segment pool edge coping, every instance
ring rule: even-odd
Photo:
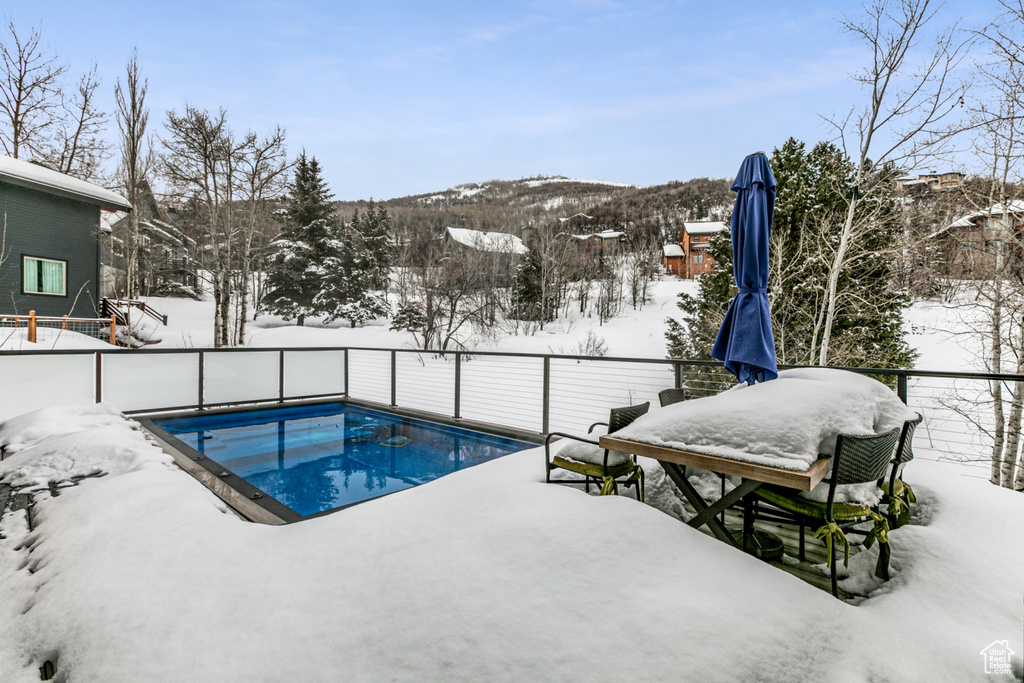
[[[214,461],[208,458],[156,425],[149,418],[132,418],[140,424],[148,437],[152,438],[161,449],[173,458],[175,464],[198,481],[240,515],[249,521],[268,525],[277,526],[293,523],[305,518],[273,498],[264,494],[251,484]],[[260,494],[255,499],[253,494]]]

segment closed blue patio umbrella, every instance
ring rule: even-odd
[[[731,189],[737,193],[731,220],[734,278],[739,291],[727,312],[710,355],[723,361],[726,369],[737,377],[739,382],[752,384],[773,379],[778,376],[776,357],[767,293],[769,240],[777,185],[766,156],[759,152],[745,158]]]

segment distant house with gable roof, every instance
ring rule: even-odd
[[[666,244],[663,248],[663,263],[666,274],[675,275],[682,279],[698,279],[711,271],[714,261],[708,252],[710,237],[728,229],[728,225],[720,221],[694,221],[683,223],[680,230],[680,238],[678,243]]]
[[[1024,201],[1014,200],[991,206],[964,216],[928,236],[928,240],[933,241],[943,268],[950,276],[960,278],[989,277],[994,267],[998,250],[1002,252],[1004,267],[1021,272],[1024,268]]]
[[[529,251],[520,237],[507,233],[482,231],[464,228],[447,227],[445,235],[446,244],[457,249],[469,249],[474,251],[501,254],[525,254]]]

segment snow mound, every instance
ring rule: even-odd
[[[120,419],[121,424],[96,424],[87,426],[82,422],[78,423],[82,431],[44,438],[0,462],[0,479],[12,486],[29,492],[68,485],[81,478],[109,474],[119,474],[137,469],[146,460],[142,457],[162,459],[169,463],[171,459],[146,440],[136,424]]]
[[[647,414],[615,434],[619,437],[651,444],[803,472],[822,454],[832,454],[838,434],[864,435],[877,434],[899,426],[915,416],[887,386],[871,378],[847,371],[825,368],[804,368],[780,372],[778,379],[753,385],[740,385],[718,395],[674,404]]]
[[[35,445],[43,439],[58,437],[94,428],[115,425],[133,425],[129,429],[138,427],[137,423],[128,423],[119,411],[111,405],[101,403],[90,406],[59,406],[44,408],[17,416],[0,423],[0,450],[8,456]]]

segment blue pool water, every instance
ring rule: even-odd
[[[534,447],[530,443],[339,403],[313,405],[155,420],[156,425],[304,517],[432,481],[451,472],[485,462],[510,453]]]

